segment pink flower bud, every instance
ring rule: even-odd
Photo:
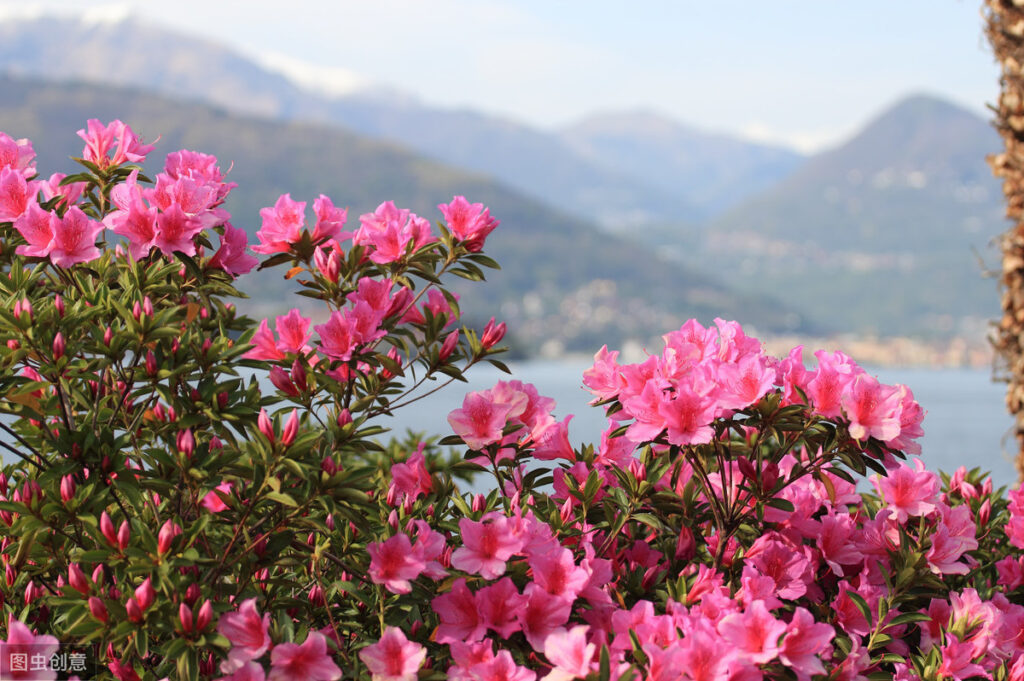
[[[479,512],[483,511],[486,507],[486,499],[482,493],[477,493],[473,498],[471,507],[473,512]]]
[[[20,348],[20,342],[15,339],[8,339],[6,345],[11,350],[16,350]]]
[[[143,300],[142,307],[142,313],[148,316],[152,317],[154,313],[154,308],[151,300],[149,296],[145,296]]]
[[[54,360],[60,359],[64,355],[66,347],[65,341],[62,333],[58,332],[54,337],[52,346],[53,356]]]
[[[323,607],[326,603],[322,588],[318,585],[313,585],[310,590],[309,595],[309,600],[312,605],[316,607]]]
[[[113,331],[112,333],[112,328],[108,326],[104,332],[103,338],[103,342],[106,347],[109,347],[112,341]]]
[[[267,439],[272,445],[276,442],[275,434],[273,429],[273,425],[265,409],[261,409],[260,413],[257,420],[257,425],[259,430]]]
[[[176,354],[180,348],[180,342],[178,338],[174,338],[171,344],[171,348],[172,354]]]
[[[269,373],[269,377],[273,385],[290,397],[294,397],[299,395],[299,391],[285,370],[278,366],[273,366]]]
[[[299,425],[297,413],[297,409],[293,409],[284,427],[281,438],[282,445],[286,447],[290,446],[294,441],[297,434]]]
[[[206,356],[212,346],[212,340],[208,337],[204,339],[201,349],[202,355]]]
[[[204,307],[201,307],[199,313],[200,318],[204,320],[208,319],[210,314],[208,308]]]
[[[133,623],[138,624],[143,621],[143,612],[136,598],[130,596],[125,606],[126,608],[127,618]]]
[[[59,317],[63,318],[65,313],[65,305],[62,297],[60,294],[56,294],[54,301],[54,305]]]
[[[393,510],[389,513],[387,520],[388,524],[392,529],[397,530],[399,525],[399,521],[397,511]]]
[[[195,449],[195,440],[190,428],[178,432],[176,445],[179,451],[189,458],[193,456]]]
[[[101,587],[105,580],[105,572],[104,568],[102,564],[98,564],[94,569],[92,573],[92,579],[93,583],[97,585],[97,587]]]
[[[148,609],[155,599],[155,591],[151,583],[151,579],[147,577],[140,586],[135,589],[135,598],[138,602],[140,608],[144,611]]]
[[[132,312],[133,317],[136,321],[140,320],[142,313],[142,309],[140,303],[136,300],[133,305]]]
[[[488,349],[492,347],[502,340],[506,332],[506,324],[503,322],[495,326],[495,320],[493,316],[486,326],[480,340],[483,348]]]
[[[228,405],[229,396],[226,391],[221,391],[216,396],[218,408],[223,411]]]
[[[111,546],[116,547],[117,545],[117,539],[115,530],[110,516],[105,511],[101,513],[100,522],[100,530],[104,537]]]
[[[297,389],[301,392],[305,392],[308,388],[308,384],[304,365],[296,358],[293,362],[290,377]]]
[[[325,520],[325,524],[329,531],[335,531],[335,524],[333,514],[328,514]]]
[[[22,300],[22,310],[25,315],[27,315],[29,321],[32,321],[33,317],[33,309],[31,303],[27,297]]]
[[[9,563],[5,565],[5,582],[8,587],[12,587],[16,579],[16,573],[13,567]]]
[[[199,587],[197,583],[192,583],[186,590],[184,601],[191,606],[197,601],[200,595]]]
[[[42,595],[43,589],[30,580],[25,588],[24,595],[24,601],[26,605],[30,604],[40,596]]]
[[[167,411],[167,418],[168,422],[175,422],[177,419],[176,409],[172,406],[168,406]]]
[[[341,410],[338,414],[337,419],[337,423],[339,427],[343,427],[352,422],[352,418],[351,414],[347,408]]]
[[[213,612],[212,605],[209,600],[205,600],[196,614],[196,627],[197,631],[203,631],[208,627],[212,620]]]
[[[179,607],[179,620],[181,624],[183,632],[187,634],[192,632],[193,626],[193,615],[189,606],[182,602]]]
[[[691,530],[685,526],[681,526],[679,532],[676,549],[675,556],[677,560],[688,562],[696,555],[696,543],[695,538]]]
[[[402,364],[402,359],[398,352],[397,348],[392,347],[387,354],[387,357],[393,360],[400,368]],[[395,375],[391,370],[384,368],[381,372],[381,376],[383,380],[389,380]]]
[[[325,456],[322,460],[321,465],[321,470],[329,476],[332,476],[338,469],[333,459],[329,456]]]
[[[63,502],[67,503],[74,497],[76,490],[76,484],[72,475],[69,474],[62,477],[60,485],[60,495]]]
[[[71,587],[84,595],[88,595],[90,591],[90,587],[87,579],[84,573],[78,563],[73,563],[69,566],[68,583]]]
[[[145,361],[145,368],[147,373],[150,377],[157,375],[157,361],[155,355],[151,350],[147,350]]]
[[[94,596],[88,599],[88,608],[92,616],[100,622],[105,623],[108,621],[108,612],[102,600]]]
[[[158,534],[158,553],[164,555],[170,550],[171,544],[174,538],[181,534],[182,528],[168,519],[161,528]]]
[[[124,520],[119,527],[117,535],[117,540],[118,548],[123,552],[128,546],[130,539],[130,526],[127,520]]]
[[[560,508],[560,519],[563,524],[567,524],[571,523],[575,515],[573,505],[573,498],[567,498]]]
[[[990,499],[986,498],[979,508],[977,515],[977,524],[984,527],[989,522],[991,511],[991,503]]]
[[[23,313],[23,309],[21,300],[20,299],[15,302],[13,310],[13,315],[16,320],[20,320]]]
[[[458,330],[455,330],[446,337],[439,351],[439,359],[443,362],[449,358],[458,344],[460,334]]]

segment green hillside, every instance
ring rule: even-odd
[[[422,159],[401,148],[370,140],[330,127],[242,117],[207,105],[176,102],[139,92],[79,84],[53,84],[0,78],[0,130],[33,140],[43,171],[70,169],[68,155],[80,153],[81,143],[74,133],[89,118],[125,120],[148,141],[160,136],[158,153],[188,148],[216,154],[238,187],[228,205],[234,224],[253,234],[259,228],[258,211],[286,191],[303,201],[325,192],[339,205],[350,206],[351,220],[389,198],[432,219],[441,218],[435,206],[459,193],[488,205],[503,224],[489,241],[488,252],[504,266],[485,286],[463,287],[465,311],[477,317],[503,316],[529,349],[595,351],[602,343],[619,344],[630,338],[645,343],[693,315],[707,322],[716,316],[739,319],[763,331],[810,330],[801,318],[760,295],[737,296],[712,279],[658,257],[643,246],[612,237],[489,180]],[[254,293],[254,303],[262,313],[296,304],[303,299],[285,298],[276,274],[252,274],[243,287]]]

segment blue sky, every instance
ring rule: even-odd
[[[998,72],[981,31],[980,0],[904,0],[732,2],[589,0],[337,0],[153,1],[136,0],[115,5],[151,22],[202,35],[251,54],[268,53],[353,73],[360,80],[389,85],[441,106],[477,108],[548,128],[562,126],[598,110],[647,109],[706,130],[727,132],[814,149],[836,142],[905,94],[924,92],[942,95],[980,113],[998,92]],[[111,3],[85,0],[0,0],[0,17],[29,8],[112,10]]]

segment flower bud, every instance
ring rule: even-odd
[[[76,490],[76,484],[72,475],[69,474],[62,477],[60,485],[60,495],[63,502],[67,503],[74,497]]]
[[[686,562],[690,561],[696,554],[696,541],[693,533],[686,525],[680,527],[676,546],[675,559]]]
[[[68,584],[74,589],[84,595],[88,595],[90,591],[90,587],[87,579],[84,573],[78,563],[73,563],[69,566],[68,575]]]
[[[226,409],[229,400],[229,396],[226,391],[222,391],[217,394],[216,398],[218,409],[222,410]]]
[[[350,411],[346,408],[341,410],[338,414],[337,419],[337,423],[339,427],[343,427],[352,422],[353,420]]]
[[[157,361],[155,355],[151,350],[147,350],[145,361],[145,368],[148,376],[152,377],[157,374]]]
[[[297,357],[293,362],[290,377],[295,386],[300,392],[304,392],[307,390],[308,386],[305,369]]]
[[[105,623],[108,621],[108,612],[102,600],[94,596],[88,599],[88,608],[91,615],[100,622]]]
[[[186,590],[184,601],[191,606],[197,601],[200,595],[200,592],[198,584],[193,582]]]
[[[114,547],[117,547],[117,539],[115,530],[111,518],[104,510],[101,514],[99,526],[102,534],[109,544]]]
[[[97,587],[102,587],[105,580],[105,572],[103,564],[98,564],[94,569],[92,573],[92,579],[93,583],[97,585]]]
[[[133,623],[138,624],[143,621],[143,612],[136,598],[130,596],[126,604],[127,619]]]
[[[503,322],[496,326],[493,316],[486,326],[481,337],[481,344],[484,349],[488,349],[492,347],[502,340],[506,332],[506,324]]]
[[[117,535],[117,540],[118,548],[123,552],[128,546],[130,539],[130,526],[127,520],[123,521],[119,527]]]
[[[471,507],[473,512],[479,512],[483,511],[486,507],[486,499],[482,493],[477,493],[473,498]]]
[[[8,339],[6,343],[8,349],[12,350],[16,350],[20,348],[20,342],[15,339]]]
[[[273,426],[265,409],[261,409],[260,413],[257,420],[257,425],[259,430],[267,439],[272,446],[276,441]]]
[[[140,303],[136,300],[133,305],[132,312],[133,317],[136,321],[140,320],[142,313],[142,309]]]
[[[977,524],[984,527],[989,522],[991,513],[991,503],[990,499],[986,498],[979,508],[977,515]]]
[[[192,632],[193,626],[193,615],[189,606],[182,602],[179,607],[179,620],[181,624],[183,632],[187,634]]]
[[[65,305],[62,297],[60,294],[56,294],[54,301],[54,306],[60,318],[63,318],[65,313]]]
[[[309,602],[315,607],[323,607],[326,603],[323,591],[319,585],[313,585],[310,590],[309,595]]]
[[[278,366],[273,366],[269,373],[269,377],[273,385],[290,397],[294,397],[299,395],[299,391],[285,370]]]
[[[112,341],[113,332],[111,327],[107,326],[104,332],[103,338],[103,342],[106,347],[109,347]]]
[[[293,409],[284,427],[281,438],[282,445],[286,447],[290,446],[295,440],[298,430],[299,425],[297,413],[297,409]]]
[[[147,577],[140,586],[135,589],[135,598],[138,602],[140,608],[144,611],[148,609],[155,599],[155,591],[151,583],[151,579]]]
[[[182,528],[168,519],[161,528],[158,534],[158,553],[164,555],[170,550],[171,544],[174,538],[181,534]]]
[[[335,531],[335,522],[332,514],[328,514],[325,520],[325,524],[329,531]]]
[[[321,470],[329,476],[332,476],[338,470],[337,466],[334,461],[330,456],[326,456],[322,459],[321,466]]]
[[[145,296],[143,300],[142,307],[142,313],[150,317],[152,317],[154,313],[154,308],[151,300],[149,296]]]
[[[445,338],[439,351],[439,359],[443,362],[449,358],[458,344],[460,332],[456,329]]]
[[[212,620],[213,611],[211,602],[207,599],[203,603],[196,614],[196,629],[201,632],[205,630],[208,627]]]
[[[66,348],[65,340],[62,333],[58,332],[54,337],[52,347],[53,355],[53,359],[56,360],[60,359],[64,355]]]
[[[8,588],[12,587],[16,579],[16,572],[10,563],[5,565],[5,582]]]
[[[193,456],[195,449],[195,440],[190,428],[188,428],[183,431],[179,431],[177,435],[176,442],[178,451],[182,453],[189,458]]]

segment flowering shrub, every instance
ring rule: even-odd
[[[915,459],[924,415],[908,387],[882,385],[843,353],[817,352],[814,369],[806,368],[799,347],[783,358],[772,358],[734,322],[686,323],[641,364],[619,364],[617,353],[602,347],[583,381],[609,419],[599,443],[574,450],[552,400],[514,379],[470,395],[447,417],[452,436],[380,443],[389,415],[494,358],[505,329],[493,320],[479,333],[460,325],[458,299],[444,287],[447,275],[483,280],[485,238],[498,224],[484,207],[459,197],[442,206],[439,226],[388,202],[349,227],[347,212],[322,195],[308,204],[286,194],[262,212],[255,258],[222,204],[232,189],[212,156],[185,150],[171,153],[153,181],[140,164],[152,151],[123,123],[88,122],[80,174],[39,179],[29,142],[0,134],[0,339],[1,446],[7,461],[0,479],[0,540],[3,653],[33,645],[49,654],[59,645],[93,649],[105,678],[470,680],[665,679],[1024,679],[1024,488],[1004,496],[977,470],[940,478]],[[281,267],[321,309],[309,318],[299,309],[255,325],[236,314],[234,279],[257,267]],[[490,494],[463,494],[455,483],[473,474],[494,477]],[[856,486],[870,471],[872,490]],[[261,374],[275,389],[261,392]]]

